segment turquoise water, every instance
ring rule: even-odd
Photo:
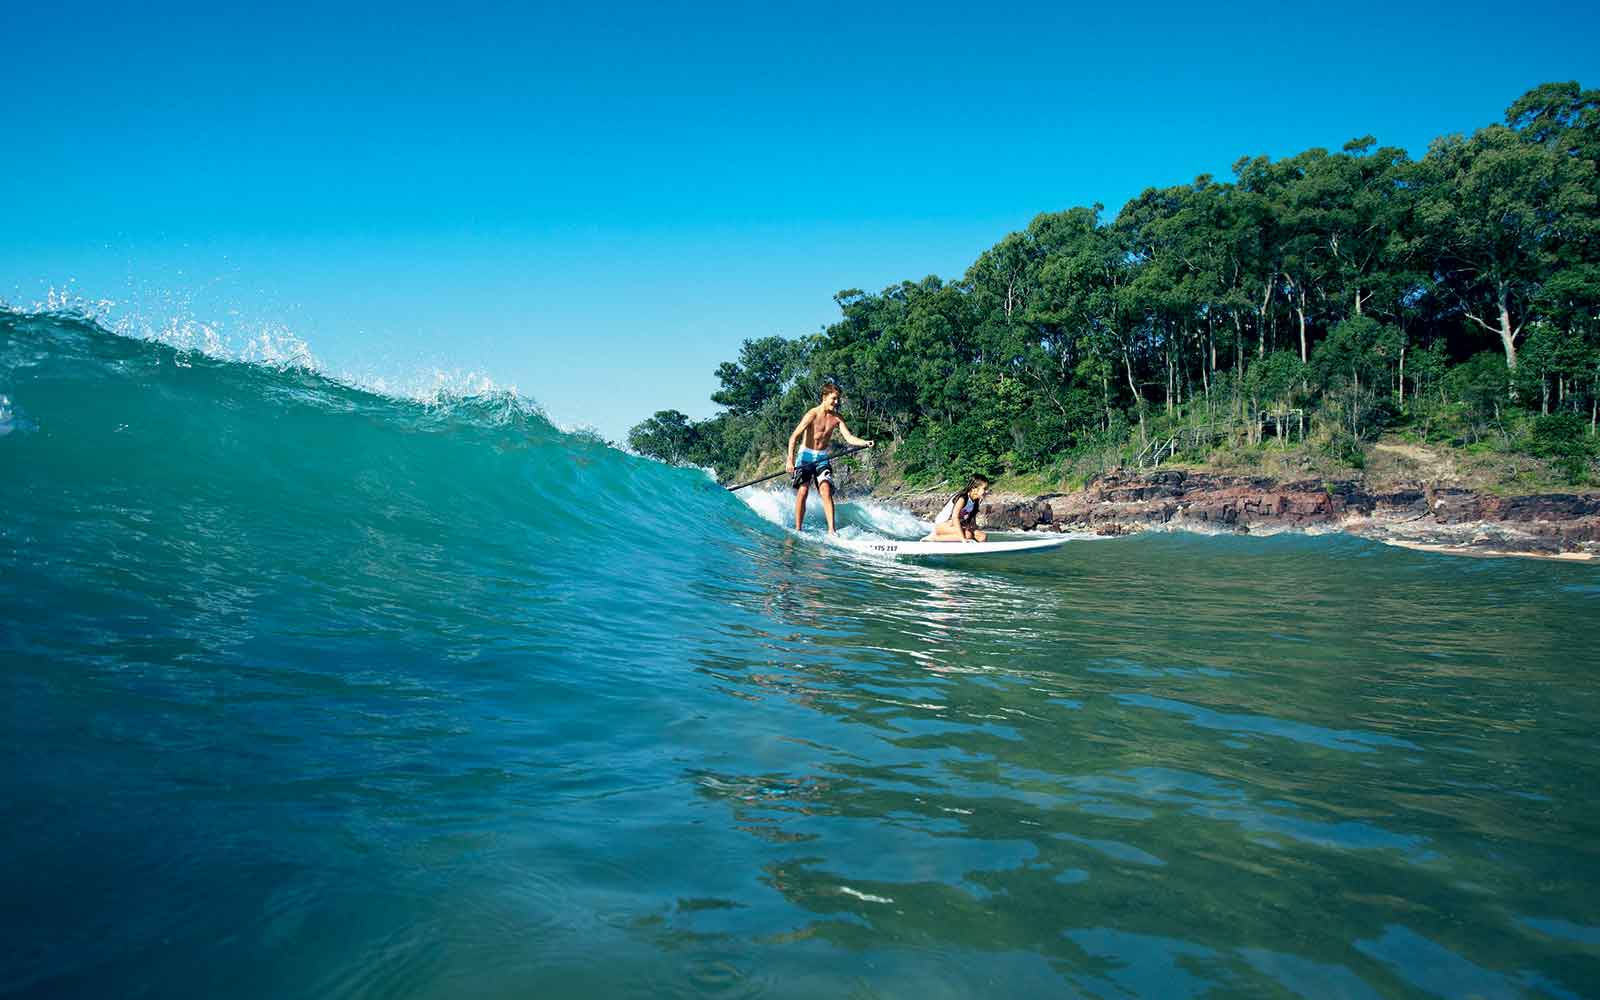
[[[509,395],[415,403],[349,389],[309,372],[232,363],[115,336],[79,319],[0,315],[0,657],[8,707],[0,846],[7,863],[0,994],[163,997],[964,996],[1560,997],[1600,995],[1600,652],[1600,571],[1592,566],[1425,555],[1343,538],[1235,539],[1172,535],[1082,542],[980,571],[874,562],[780,530],[781,493],[743,503],[691,471],[666,469],[556,429]],[[892,510],[848,508],[851,531],[911,530]]]

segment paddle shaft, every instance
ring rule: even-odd
[[[738,490],[790,474],[787,470],[778,472],[738,485],[725,488],[730,492]],[[845,449],[827,456],[829,460],[836,458],[840,458],[864,450],[872,446],[866,445],[860,445]]]

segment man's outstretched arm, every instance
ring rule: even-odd
[[[795,470],[795,450],[796,444],[813,420],[816,412],[815,408],[806,412],[789,437],[787,446],[786,467],[791,476]]]
[[[871,447],[875,443],[871,440],[858,438],[851,432],[845,423],[841,420],[838,426],[841,436],[847,444],[854,446]]]

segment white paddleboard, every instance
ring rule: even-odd
[[[1043,537],[993,540],[981,543],[913,541],[874,538],[868,539],[835,539],[833,543],[856,551],[888,558],[945,558],[980,559],[984,557],[1037,552],[1058,547],[1074,539],[1068,534]]]

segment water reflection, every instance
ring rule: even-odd
[[[1408,613],[1426,581],[1401,570],[1384,590],[1307,565],[1291,550],[1222,553],[1254,564],[1236,575],[1180,543],[1144,539],[1063,556],[1063,566],[1021,577],[810,558],[803,542],[752,568],[760,597],[724,595],[791,630],[761,637],[771,657],[759,666],[723,654],[694,660],[728,694],[805,710],[770,717],[799,748],[796,771],[699,770],[691,776],[698,795],[725,806],[735,829],[762,842],[760,880],[805,914],[784,940],[824,940],[852,955],[902,948],[1042,956],[1056,975],[1055,991],[1196,997],[1211,990],[1349,997],[1571,990],[1600,971],[1575,936],[1517,929],[1508,911],[1526,912],[1545,864],[1572,853],[1577,828],[1598,816],[1587,801],[1564,800],[1579,812],[1551,836],[1548,781],[1523,774],[1521,716],[1537,717],[1561,731],[1586,714],[1517,681],[1524,665],[1560,672],[1544,627],[1483,627],[1481,605],[1459,593],[1430,607],[1444,627],[1422,631],[1379,627]],[[1586,876],[1570,874],[1559,907],[1594,924]],[[1279,597],[1296,576],[1312,577],[1289,607]],[[1038,586],[1052,572],[1083,586]]]

